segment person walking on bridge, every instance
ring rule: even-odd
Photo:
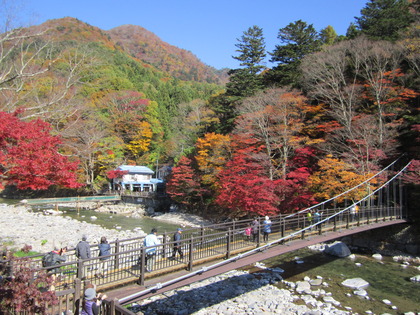
[[[149,272],[153,270],[153,267],[157,250],[156,246],[160,244],[160,243],[157,237],[157,230],[158,229],[154,228],[150,231],[152,232],[146,236],[144,240],[144,245],[146,248],[145,252],[146,256],[146,271]]]
[[[265,219],[263,223],[263,240],[264,242],[268,242],[268,237],[271,232],[271,229],[272,223],[269,217],[267,216],[265,216]]]
[[[172,259],[175,259],[177,251],[179,253],[181,261],[184,257],[181,246],[181,239],[182,229],[180,228],[179,227],[175,233],[174,232],[173,239],[174,243],[173,248]]]

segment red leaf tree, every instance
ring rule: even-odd
[[[218,205],[230,210],[228,217],[239,217],[249,215],[274,215],[278,214],[278,206],[279,198],[276,189],[277,181],[273,181],[263,174],[264,172],[260,164],[255,161],[248,155],[239,153],[235,155],[231,161],[227,163],[226,167],[219,175],[219,193],[215,201]]]
[[[201,187],[200,183],[200,179],[195,173],[191,165],[192,161],[188,157],[183,156],[178,163],[177,166],[172,169],[171,175],[168,180],[166,188],[168,193],[173,200],[191,209],[189,210],[194,210],[193,206],[202,203],[203,199],[202,199],[204,191]]]
[[[0,188],[4,188],[7,185],[13,185],[20,189],[44,190],[54,185],[69,188],[76,188],[81,186],[76,179],[76,173],[78,162],[70,162],[68,158],[59,153],[60,137],[49,134],[51,129],[49,124],[39,119],[27,122],[23,121],[18,118],[18,111],[12,114],[4,112],[0,112]]]

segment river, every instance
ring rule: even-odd
[[[342,306],[350,306],[353,312],[364,314],[369,310],[376,314],[403,314],[408,311],[420,313],[420,283],[412,283],[409,278],[420,274],[420,270],[414,266],[402,267],[402,262],[396,262],[390,257],[384,257],[380,262],[369,255],[355,253],[356,257],[354,261],[348,258],[338,258],[308,249],[303,249],[264,261],[266,267],[281,267],[284,271],[283,278],[288,281],[302,281],[304,277],[308,276],[313,279],[320,275],[329,286],[325,290],[333,293],[334,299],[340,301]],[[367,289],[369,300],[352,294],[354,290],[340,284],[345,280],[352,278],[361,278],[370,283]],[[390,300],[398,309],[394,310],[383,302],[384,299]],[[296,256],[303,260],[303,264],[296,264]],[[285,289],[284,284],[279,285]]]

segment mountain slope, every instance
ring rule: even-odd
[[[150,64],[163,71],[169,73],[173,76],[182,80],[203,82],[218,83],[225,81],[226,77],[217,73],[217,70],[204,64],[194,55],[188,51],[169,44],[163,41],[156,35],[140,26],[130,25],[124,25],[114,28],[107,32],[110,36],[112,40],[126,52],[136,58]]]

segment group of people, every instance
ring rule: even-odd
[[[249,224],[245,230],[245,236],[246,234],[248,240],[251,240],[251,235],[252,237],[252,241],[256,243],[259,239],[258,240],[260,229],[260,223],[257,218],[253,218],[255,219]],[[261,231],[263,235],[263,240],[264,242],[268,242],[268,238],[271,231],[272,223],[269,217],[265,215],[265,218],[262,224]]]
[[[317,224],[321,219],[321,214],[318,210],[312,211],[314,210],[308,210],[306,214],[308,226],[309,226],[313,224]],[[320,228],[319,224],[318,227],[319,228]]]
[[[160,242],[157,236],[157,229],[153,228],[150,233],[145,238],[143,244],[145,247],[145,259],[146,271],[149,272],[153,270],[153,266],[155,261],[155,258],[157,253],[156,246],[160,244]],[[173,244],[173,249],[171,259],[175,259],[178,252],[181,260],[184,258],[184,254],[182,250],[181,239],[182,229],[178,228],[176,232],[174,233],[173,238],[174,243]]]

